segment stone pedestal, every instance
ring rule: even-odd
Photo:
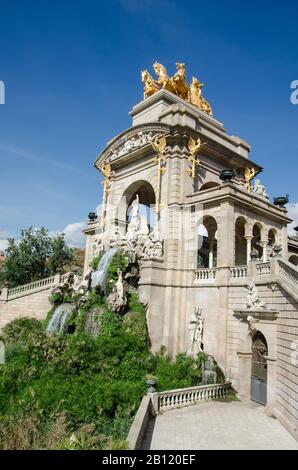
[[[239,359],[239,386],[238,395],[240,399],[244,401],[250,399],[251,395],[251,364],[252,352],[240,352],[240,350],[237,354]]]

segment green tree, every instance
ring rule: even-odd
[[[53,275],[58,271],[63,273],[65,265],[73,260],[73,250],[65,245],[64,234],[60,234],[55,237],[50,237],[48,230],[43,227],[39,229],[30,228],[22,231],[20,240],[9,239],[5,262],[1,268],[0,277],[2,284],[8,283],[11,287],[27,283]]]

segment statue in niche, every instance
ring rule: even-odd
[[[196,353],[203,350],[203,326],[202,309],[196,308],[195,309],[191,317],[189,324],[189,330],[191,341],[190,353]]]
[[[158,223],[156,223],[153,228],[152,233],[152,238],[153,242],[161,241],[158,225]]]
[[[138,193],[132,203],[131,218],[133,219],[139,216],[139,198]]]
[[[247,307],[248,309],[265,308],[265,304],[260,300],[257,288],[256,287],[254,282],[250,282],[247,286],[248,290],[247,301]]]

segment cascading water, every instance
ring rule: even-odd
[[[68,303],[64,303],[64,304],[59,305],[55,310],[51,319],[47,327],[47,332],[52,333],[60,333],[65,334],[67,329],[67,321],[71,315],[74,308],[73,304]]]
[[[116,253],[118,251],[118,247],[113,247],[115,248],[110,248],[102,257],[99,264],[98,268],[96,271],[92,272],[91,283],[91,288],[94,288],[99,285],[103,288],[104,292],[106,290],[107,276],[108,268],[111,261],[113,257]]]

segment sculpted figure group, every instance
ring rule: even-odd
[[[196,106],[203,111],[212,116],[212,110],[210,105],[202,96],[202,87],[205,85],[199,81],[196,77],[192,77],[192,83],[189,85],[186,80],[186,71],[184,63],[176,63],[176,68],[177,70],[173,77],[168,76],[166,68],[161,64],[155,61],[153,68],[157,76],[157,80],[154,80],[148,70],[142,71],[141,76],[144,87],[144,99],[147,98],[163,88],[175,94],[185,100]]]

